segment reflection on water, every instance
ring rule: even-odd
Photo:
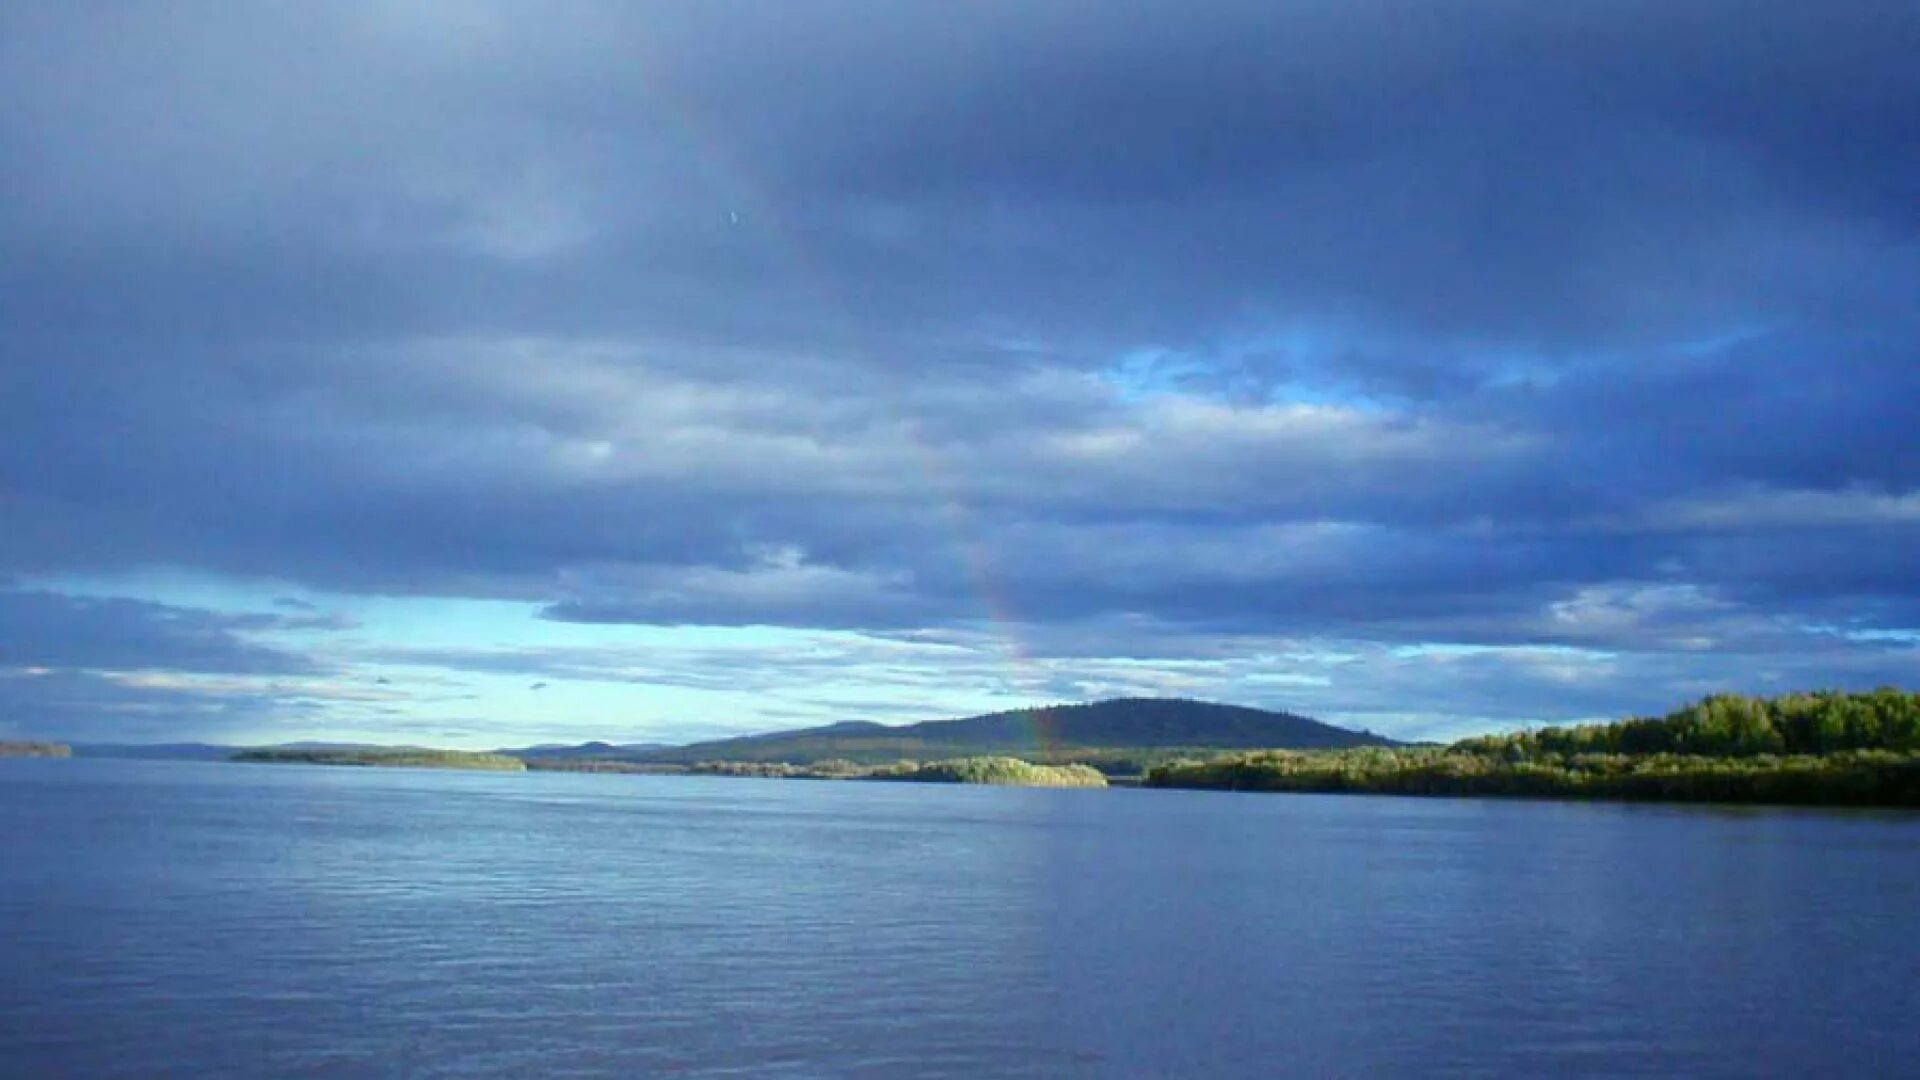
[[[1907,1005],[1920,958],[1920,818],[1898,815],[1138,791],[1055,791],[576,774],[515,775],[81,760],[0,762],[0,1073],[9,1076],[729,1076],[1774,1075],[1912,1075],[1920,1056]]]

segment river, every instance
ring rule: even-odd
[[[1131,790],[1037,790],[811,781],[80,760],[0,761],[0,1074],[9,1077],[635,1077],[1896,1076],[1920,1074],[1920,814]]]

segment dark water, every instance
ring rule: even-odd
[[[1042,791],[813,782],[81,761],[0,761],[0,1075],[58,1077],[373,1076],[1190,1077],[1448,1075],[1912,1076],[1920,1073],[1920,819],[1914,816],[1134,791]]]

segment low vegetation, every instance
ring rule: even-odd
[[[1443,748],[1368,748],[1320,752],[1258,751],[1156,766],[1146,774],[1146,786],[1270,791],[1357,792],[1432,795],[1497,795],[1728,802],[1920,806],[1920,694],[1885,689],[1865,694],[1823,692],[1764,699],[1719,694],[1662,717],[1471,738]]]
[[[588,759],[530,757],[521,758],[528,771],[652,775],[678,775],[689,771],[686,767],[677,765],[639,763],[623,761],[607,761]]]
[[[1081,764],[1037,765],[1012,757],[986,756],[953,759],[925,763],[903,762],[873,770],[868,775],[869,779],[930,782],[1045,787],[1107,787],[1106,777],[1096,769]]]
[[[686,768],[687,772],[699,775],[763,778],[858,779],[868,777],[873,770],[869,767],[840,759],[830,759],[811,763],[793,763],[781,761],[751,761],[713,760],[696,762]]]
[[[868,765],[845,759],[830,759],[803,764],[783,762],[738,761],[721,760],[697,762],[686,769],[691,774],[741,777],[903,781],[1049,787],[1107,787],[1106,777],[1096,769],[1080,764],[1044,765],[1006,756],[972,756],[928,762],[905,760],[879,765]]]
[[[262,748],[242,751],[232,756],[233,761],[251,763],[291,763],[354,766],[441,768],[510,771],[523,771],[526,766],[520,759],[500,754],[447,750],[415,749],[358,749]]]

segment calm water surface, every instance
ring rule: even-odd
[[[60,1077],[380,1076],[1163,1077],[1470,1075],[1912,1076],[1920,1073],[1920,816],[1140,791],[1052,791],[786,781],[81,761],[0,761],[0,1075]]]

